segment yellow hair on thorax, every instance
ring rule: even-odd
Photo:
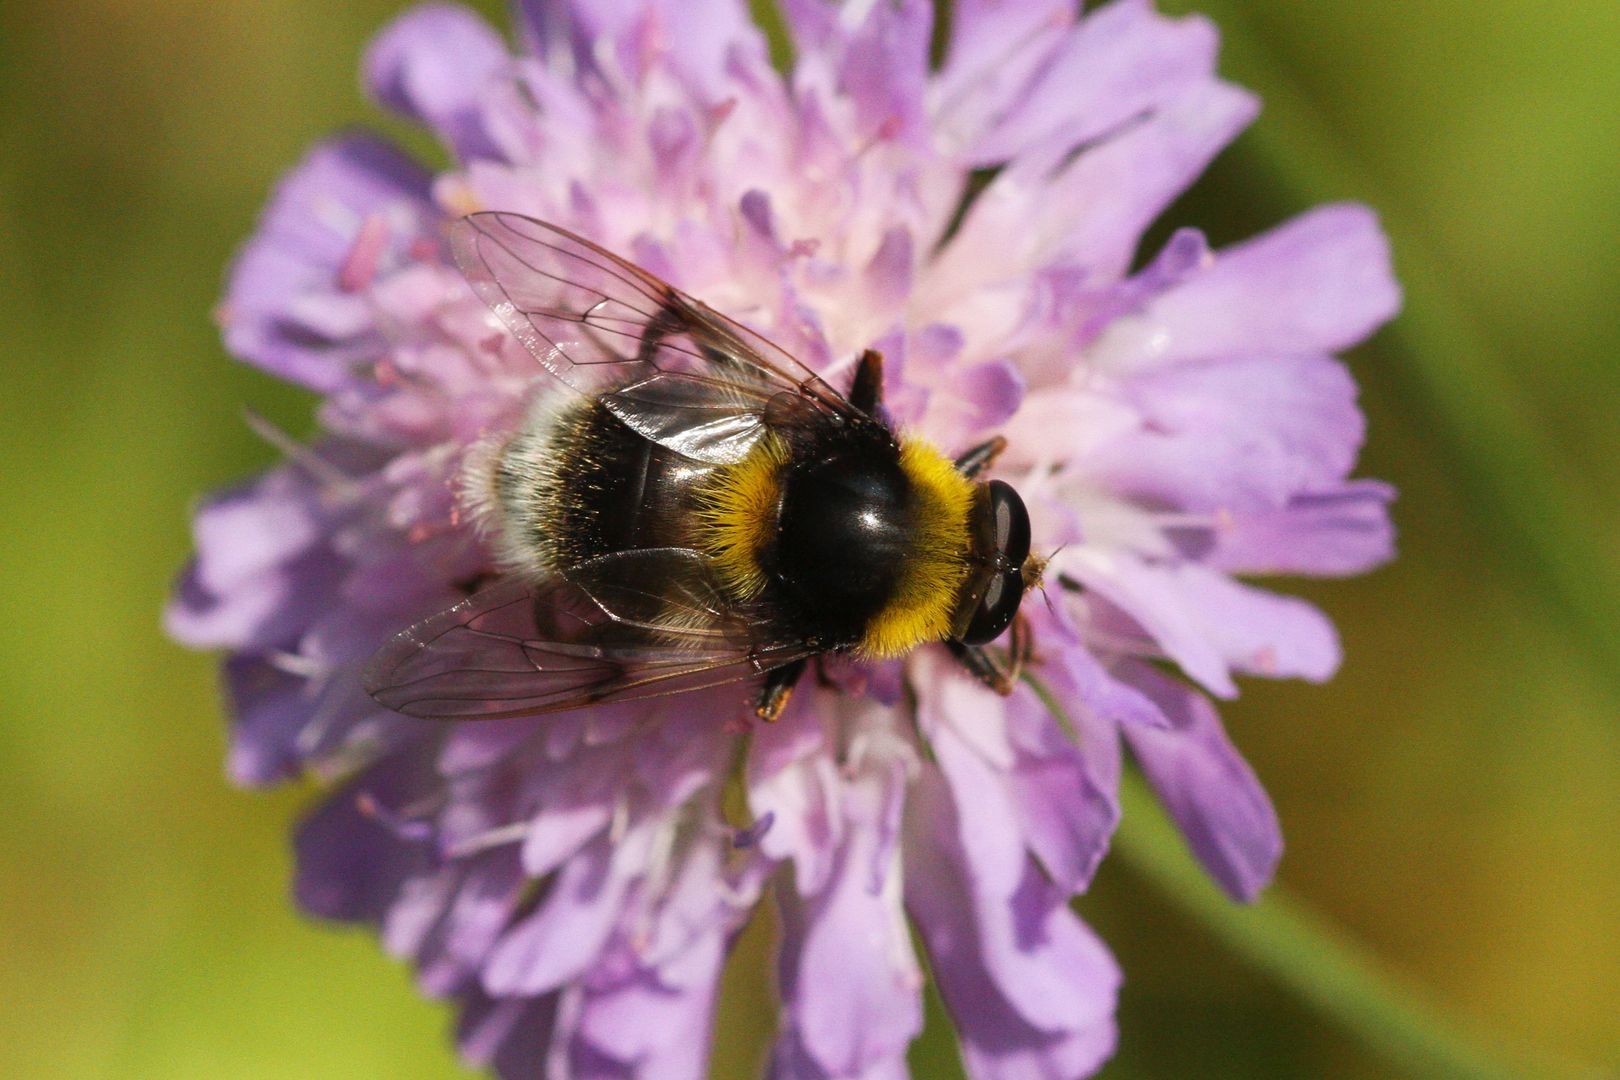
[[[873,618],[855,652],[865,659],[896,658],[921,644],[949,637],[957,603],[970,571],[970,517],[975,496],[975,484],[961,474],[952,461],[926,441],[902,435],[900,465],[910,483],[914,500],[912,514],[915,540],[892,598]]]
[[[766,432],[740,463],[720,467],[702,491],[698,508],[702,549],[714,559],[725,583],[737,599],[753,599],[766,587],[767,579],[759,557],[774,541],[778,523],[782,493],[782,471],[789,458],[788,446],[774,433]]]

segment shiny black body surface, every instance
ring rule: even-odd
[[[604,555],[637,549],[696,546],[696,507],[701,486],[709,482],[716,467],[693,461],[634,432],[599,403],[583,403],[563,419],[549,451],[553,465],[544,490],[517,495],[541,499],[547,504],[548,542],[560,567],[573,566]]]
[[[1030,552],[1030,529],[1027,511],[1021,498],[1011,486],[1000,480],[991,480],[986,487],[987,497],[975,522],[977,551],[992,553],[985,568],[988,577],[970,621],[959,637],[967,645],[984,645],[1000,636],[1015,618],[1025,591],[1024,564]]]
[[[765,557],[768,572],[825,639],[843,644],[858,641],[867,623],[893,597],[915,529],[911,483],[899,465],[899,445],[885,429],[875,424],[831,432],[812,458],[792,463],[786,471],[777,544]]]
[[[852,647],[895,591],[914,526],[911,483],[900,466],[900,444],[879,421],[852,424],[827,416],[796,432],[781,470],[781,494],[771,543],[758,554],[768,581],[763,592],[738,606],[744,617],[776,638],[788,636],[831,652]],[[692,461],[644,438],[599,404],[589,404],[566,418],[554,446],[555,465],[546,490],[536,493],[549,504],[550,544],[563,567],[587,563],[602,556],[646,548],[703,547],[698,534],[702,486],[714,482],[715,466]],[[644,587],[656,593],[668,583],[647,581]]]

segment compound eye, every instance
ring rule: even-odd
[[[982,517],[979,526],[980,559],[989,564],[990,577],[959,640],[965,645],[983,645],[1000,636],[1012,622],[1019,608],[1024,591],[1022,568],[1030,549],[1030,526],[1026,508],[1021,498],[1011,486],[999,480],[991,480],[987,486],[987,530]],[[989,551],[983,547],[988,540]]]
[[[1023,564],[1030,551],[1030,523],[1025,505],[1015,489],[1003,481],[993,479],[988,485],[991,528],[995,552],[1002,568],[1018,568]]]
[[[991,580],[960,640],[967,645],[983,645],[995,640],[1007,629],[1018,611],[1024,591],[1021,572],[1015,568],[998,573]]]

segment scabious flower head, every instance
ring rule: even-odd
[[[205,504],[167,625],[184,643],[227,650],[233,779],[264,786],[313,772],[334,786],[298,829],[297,899],[311,914],[376,925],[387,949],[415,965],[423,991],[457,1003],[462,1054],[506,1077],[687,1079],[704,1075],[718,980],[729,942],[767,892],[778,907],[780,1028],[767,1070],[779,1078],[898,1078],[923,1016],[913,925],[976,1080],[1087,1076],[1112,1052],[1118,970],[1068,904],[1087,884],[1115,828],[1122,747],[1127,745],[1210,873],[1235,897],[1250,898],[1270,879],[1282,846],[1271,804],[1225,736],[1210,699],[1235,696],[1234,674],[1327,679],[1340,659],[1333,628],[1312,606],[1237,581],[1255,573],[1350,575],[1389,557],[1388,487],[1349,477],[1363,434],[1352,381],[1332,354],[1363,339],[1398,307],[1383,236],[1365,208],[1329,206],[1225,251],[1184,229],[1155,251],[1140,250],[1144,230],[1256,113],[1255,98],[1215,77],[1216,33],[1204,19],[1162,17],[1144,0],[1117,0],[1081,17],[1070,0],[955,0],[942,66],[930,68],[931,4],[786,0],[796,62],[780,75],[741,0],[525,0],[515,48],[461,7],[418,7],[383,32],[365,56],[365,84],[380,103],[434,131],[453,158],[437,175],[368,134],[320,144],[284,181],[232,273],[221,317],[234,355],[322,395],[319,436],[271,471]],[[884,352],[895,421],[953,452],[1000,431],[1011,443],[996,469],[1023,493],[1047,567],[1046,602],[1027,602],[1037,644],[1034,668],[1062,715],[1026,685],[1002,699],[962,674],[940,647],[836,671],[835,686],[806,685],[775,725],[742,725],[747,693],[735,687],[541,717],[447,726],[389,714],[364,695],[356,670],[389,635],[460,598],[494,559],[456,497],[467,448],[516,424],[546,376],[492,318],[447,260],[445,225],[478,208],[517,211],[584,233],[760,331],[839,385],[865,347]]]

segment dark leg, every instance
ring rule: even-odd
[[[741,369],[741,365],[723,350],[712,347],[699,335],[691,334],[692,319],[670,298],[666,298],[663,306],[645,325],[637,352],[636,362],[663,370],[658,362],[658,351],[669,337],[688,333],[704,360],[717,371],[736,375]],[[609,352],[618,352],[617,345],[599,341]]]
[[[1033,654],[1033,636],[1026,616],[1021,613],[1014,618],[1009,639],[1009,649],[1012,666],[1011,674],[1015,681],[1021,674],[1023,667],[1028,664]]]
[[[786,706],[796,684],[806,669],[807,660],[801,659],[769,671],[760,689],[755,710],[756,715],[759,719],[769,722],[775,721]]]
[[[828,673],[824,654],[814,657],[815,676],[817,684],[824,689],[836,689],[838,685]]]
[[[876,416],[882,401],[882,355],[876,351],[867,349],[861,358],[852,383],[849,399],[852,405],[871,416]]]
[[[955,641],[946,641],[947,647],[971,674],[997,693],[1005,696],[1010,694],[1018,682],[1023,667],[1030,655],[1031,643],[1026,621],[1020,616],[1013,621],[1006,658],[981,646],[971,646]]]
[[[678,312],[666,304],[645,324],[635,360],[657,367],[654,361],[658,350],[666,337],[686,330],[686,322]],[[714,363],[714,358],[709,356],[710,361]]]
[[[956,459],[955,464],[958,470],[969,479],[975,478],[978,474],[988,468],[1007,446],[1006,438],[997,436],[970,449]]]
[[[982,646],[971,646],[950,640],[946,645],[952,653],[975,678],[999,694],[1004,695],[1010,694],[1015,683],[1015,677],[1002,660]]]

